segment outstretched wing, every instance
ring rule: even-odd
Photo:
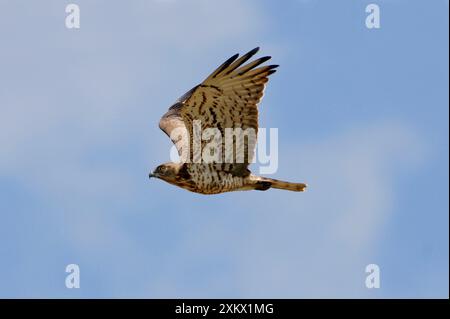
[[[258,127],[258,113],[257,106],[262,97],[269,75],[275,72],[276,65],[257,67],[271,58],[266,56],[245,64],[260,48],[256,48],[241,57],[237,54],[226,61],[220,66],[200,84],[188,92],[173,105],[161,120],[160,127],[170,136],[174,128],[184,128],[189,136],[190,160],[195,161],[193,153],[194,129],[194,121],[199,121],[201,132],[208,128],[215,128],[220,131],[222,138],[222,151],[225,151],[226,135],[226,128],[234,129],[239,128],[246,132],[254,132],[254,139],[246,137],[243,143],[236,143],[237,139],[232,140],[233,148],[236,152],[236,157],[232,152],[233,160],[230,165],[225,153],[221,160],[229,164],[221,165],[221,169],[228,170],[243,175],[252,158],[256,144],[256,138]],[[211,140],[204,140],[200,138],[202,151]],[[183,146],[175,143],[181,139],[172,138],[177,147],[180,153]],[[243,161],[236,162],[237,154],[243,154]]]

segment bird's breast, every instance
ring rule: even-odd
[[[244,186],[245,181],[243,177],[234,176],[227,172],[220,170],[215,169],[215,165],[194,165],[187,169],[191,177],[192,185],[195,185],[195,190],[192,191],[204,194],[214,194],[236,190]]]

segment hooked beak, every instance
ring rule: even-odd
[[[150,173],[149,176],[149,178],[157,177],[158,176],[153,173]]]

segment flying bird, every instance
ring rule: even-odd
[[[272,57],[266,56],[247,63],[260,49],[256,48],[241,57],[237,54],[228,59],[213,72],[200,84],[190,90],[177,100],[161,118],[159,124],[160,129],[170,137],[182,159],[181,162],[171,162],[160,165],[149,175],[190,191],[203,194],[216,194],[225,192],[247,190],[258,190],[263,191],[273,188],[300,192],[305,190],[307,185],[303,183],[294,183],[253,175],[248,168],[253,159],[256,142],[256,135],[248,134],[244,136],[243,143],[238,142],[239,134],[231,137],[231,160],[226,161],[222,153],[227,145],[227,132],[234,129],[240,132],[253,132],[257,135],[258,125],[258,105],[262,98],[269,76],[275,72],[278,65],[259,66]],[[198,160],[202,154],[201,150],[209,147],[212,140],[216,141],[219,147],[214,149],[219,155],[215,160],[207,161]],[[214,129],[217,135],[210,139],[199,138],[198,133],[208,129]],[[234,157],[234,149],[236,154],[243,153],[242,158]],[[196,146],[201,152],[195,152]]]

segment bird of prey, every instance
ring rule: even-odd
[[[237,129],[258,132],[258,104],[262,98],[269,75],[274,74],[278,65],[259,66],[272,57],[266,56],[246,63],[260,48],[256,48],[241,57],[237,54],[230,58],[221,65],[200,84],[191,89],[175,102],[163,116],[158,125],[172,140],[183,159],[179,163],[171,162],[160,165],[149,175],[190,191],[203,194],[216,194],[225,192],[247,190],[258,190],[263,191],[273,188],[300,192],[305,190],[307,185],[303,183],[294,183],[253,175],[248,168],[253,159],[254,151],[256,144],[256,137],[251,139],[249,134],[243,143],[238,143],[237,135],[231,138],[231,160],[226,161],[222,155],[211,161],[195,160],[194,150],[196,137],[201,150],[210,143],[211,139],[198,138],[195,125],[202,131],[209,129],[215,129],[219,137],[226,135],[228,129]],[[227,139],[217,139],[219,146],[217,150],[219,154],[225,148]],[[244,153],[243,159],[237,160],[234,156],[234,151]]]

